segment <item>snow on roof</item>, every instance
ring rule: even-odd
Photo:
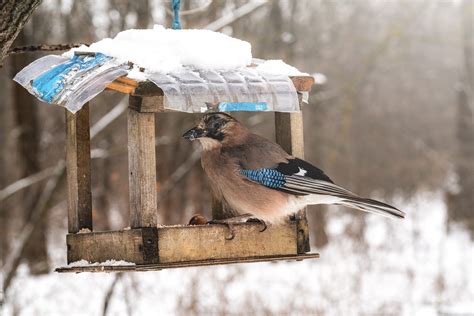
[[[289,76],[301,76],[308,75],[307,73],[303,73],[299,71],[296,67],[291,66],[287,64],[281,60],[267,60],[257,66],[256,69],[259,73],[266,74],[277,75],[281,75],[283,74]]]
[[[201,70],[216,71],[227,71],[234,70],[248,66],[252,63],[251,44],[245,41],[217,32],[207,30],[189,29],[179,30],[167,29],[160,25],[155,25],[153,29],[132,29],[120,32],[113,39],[107,38],[94,43],[89,46],[82,45],[81,47],[75,48],[64,54],[67,57],[72,57],[75,51],[84,52],[98,52],[108,56],[117,58],[121,62],[131,62],[142,68],[149,73],[169,73],[182,71],[187,67]],[[280,60],[268,60],[257,66],[257,71],[263,74],[294,76],[308,75],[289,65]],[[130,78],[143,79],[136,69],[131,71]]]
[[[153,29],[132,29],[121,32],[113,39],[107,38],[92,44],[88,47],[84,45],[66,53],[68,57],[72,56],[72,52],[76,51],[99,52],[109,56],[117,58],[123,61],[129,61],[134,63],[150,72],[168,73],[178,71],[187,66],[208,70],[232,70],[250,65],[252,60],[251,47],[250,43],[214,31],[192,29],[178,30],[168,29],[156,24]]]
[[[125,76],[141,81],[151,81],[164,92],[163,106],[167,109],[186,112],[201,112],[205,103],[213,103],[217,100],[222,103],[232,103],[229,109],[240,110],[293,112],[300,110],[296,88],[288,76],[301,76],[308,75],[280,60],[265,61],[252,58],[250,43],[220,33],[207,30],[172,30],[157,25],[152,29],[132,29],[121,32],[113,39],[107,38],[87,46],[83,46],[71,50],[62,56],[45,56],[26,67],[16,75],[14,79],[42,101],[63,106],[73,113],[77,112],[83,105],[101,92],[118,77]],[[131,68],[128,62],[134,63]]]

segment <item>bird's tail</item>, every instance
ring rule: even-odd
[[[376,200],[354,196],[348,195],[343,197],[336,203],[348,207],[353,208],[367,212],[379,214],[388,217],[403,218],[405,217],[405,213],[394,207],[385,203]]]

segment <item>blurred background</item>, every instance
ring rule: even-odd
[[[64,158],[65,110],[38,101],[12,79],[15,74],[32,61],[48,53],[29,53],[13,55],[5,59],[0,74],[0,251],[4,290],[0,295],[0,313],[7,315],[141,315],[149,314],[175,315],[474,315],[474,110],[473,0],[410,1],[406,0],[298,0],[182,0],[182,28],[207,28],[218,20],[222,22],[217,31],[251,42],[253,57],[282,60],[315,76],[316,84],[304,109],[306,159],[322,168],[337,183],[359,194],[388,201],[407,213],[407,220],[396,221],[334,207],[314,207],[309,210],[312,250],[321,253],[321,259],[302,262],[265,263],[130,274],[96,274],[58,275],[53,268],[66,264],[67,213],[65,179],[56,172]],[[35,44],[90,43],[130,28],[149,28],[156,24],[171,26],[171,2],[158,0],[103,0],[99,1],[43,0],[12,47]],[[187,223],[193,213],[211,214],[209,188],[193,146],[179,137],[196,122],[197,116],[181,113],[157,114],[157,163],[160,222],[167,224]],[[95,230],[121,229],[128,225],[128,192],[125,99],[117,93],[105,92],[91,102],[92,126],[116,109],[117,117],[94,137],[92,144],[93,168],[93,211]],[[237,116],[255,132],[274,139],[273,113],[241,114]],[[245,14],[236,18],[235,11],[246,7]],[[41,220],[35,220],[35,213],[42,212]],[[28,229],[35,231],[26,239]]]

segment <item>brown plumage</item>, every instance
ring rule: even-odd
[[[316,167],[287,153],[278,145],[258,135],[251,133],[245,126],[229,115],[224,113],[211,113],[204,116],[196,127],[185,133],[183,137],[190,140],[197,140],[202,144],[203,150],[201,161],[215,195],[219,199],[234,211],[235,215],[251,214],[264,221],[272,223],[278,222],[298,210],[309,204],[340,204],[366,211],[392,216],[403,217],[404,213],[384,203],[358,197],[354,194],[334,184],[324,172]]]

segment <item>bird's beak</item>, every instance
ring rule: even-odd
[[[198,138],[203,137],[207,135],[207,131],[204,129],[198,127],[194,127],[196,128],[193,128],[183,134],[183,138],[192,141]]]

